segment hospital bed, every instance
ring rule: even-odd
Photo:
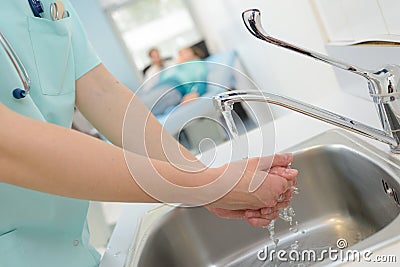
[[[185,146],[190,146],[196,151],[198,142],[206,137],[210,137],[216,143],[225,141],[227,137],[223,128],[216,125],[220,118],[220,114],[213,105],[212,97],[225,90],[235,88],[236,79],[234,68],[238,62],[238,56],[236,51],[228,51],[212,55],[204,59],[207,63],[208,72],[207,83],[207,92],[199,98],[187,104],[171,108],[167,112],[156,117],[166,130],[173,136],[181,141],[188,142]],[[184,133],[184,141],[182,138],[181,133]]]

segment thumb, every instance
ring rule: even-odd
[[[271,156],[263,157],[259,158],[259,161],[258,170],[267,171],[274,167],[287,167],[293,160],[293,155],[290,153],[284,153],[282,154],[276,154]]]

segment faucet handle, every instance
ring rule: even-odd
[[[396,65],[388,65],[384,67],[371,73],[368,78],[369,84],[370,93],[372,97],[379,97],[384,99],[389,97],[388,101],[393,101],[394,96],[400,94],[400,66]]]
[[[320,53],[305,49],[275,38],[268,34],[264,29],[261,22],[261,12],[257,9],[250,9],[242,12],[242,18],[248,31],[254,36],[259,39],[274,45],[276,45],[307,56],[331,65],[351,72],[362,76],[368,80],[370,93],[372,97],[377,96],[384,97],[390,94],[393,98],[393,94],[400,92],[400,67],[396,65],[389,65],[376,71],[372,71],[364,69],[329,57]]]
[[[257,38],[264,41],[290,50],[313,58],[321,61],[336,67],[358,74],[366,78],[370,72],[370,71],[349,64],[329,57],[320,53],[305,49],[286,42],[273,37],[268,34],[264,29],[261,22],[261,14],[260,10],[256,9],[250,9],[242,12],[242,18],[246,27],[251,34]]]

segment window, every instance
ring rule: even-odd
[[[163,57],[174,57],[180,47],[190,46],[198,42],[202,39],[194,23],[190,13],[186,5],[183,0],[100,0],[101,4],[113,23],[117,31],[132,57],[138,69],[142,71],[150,62],[148,56],[148,52],[150,48],[156,47],[160,50]]]

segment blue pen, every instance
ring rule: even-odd
[[[44,12],[42,2],[39,0],[28,0],[30,6],[35,17],[41,17],[41,15],[40,14]]]

